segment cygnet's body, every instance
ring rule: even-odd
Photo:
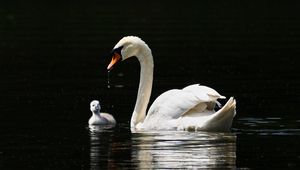
[[[95,100],[90,103],[90,110],[92,111],[92,115],[90,119],[89,120],[89,125],[115,125],[116,123],[116,122],[113,116],[107,113],[100,113],[101,107],[99,101]]]

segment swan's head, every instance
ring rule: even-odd
[[[100,112],[101,106],[100,107],[100,102],[97,100],[93,100],[90,104],[90,110],[93,112]]]
[[[111,70],[115,64],[116,65],[119,61],[122,61],[126,59],[134,56],[138,57],[141,53],[148,51],[149,52],[150,50],[146,43],[138,37],[134,36],[128,36],[124,37],[116,44],[111,53],[112,57],[112,59],[110,63],[107,68],[109,70]]]

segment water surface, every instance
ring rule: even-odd
[[[171,131],[139,133],[131,133],[129,129],[129,124],[119,124],[113,128],[97,128],[92,131],[87,125],[76,125],[68,126],[64,125],[52,126],[41,126],[23,127],[9,126],[5,129],[1,129],[2,138],[0,148],[1,148],[0,157],[1,168],[37,168],[50,169],[59,168],[66,169],[70,167],[88,169],[101,169],[106,168],[113,169],[126,168],[131,169],[152,168],[159,169],[206,168],[204,169],[223,168],[256,168],[260,167],[271,168],[288,167],[293,168],[297,167],[300,159],[299,154],[298,142],[300,138],[299,120],[287,120],[276,117],[271,119],[251,118],[245,118],[237,119],[231,133],[184,132]],[[269,123],[269,126],[263,128],[256,128],[262,126],[261,123]]]

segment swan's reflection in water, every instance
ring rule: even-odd
[[[236,135],[229,133],[211,133],[197,132],[193,133],[189,132],[176,132],[147,133],[137,133],[132,136],[132,161],[138,164],[138,169],[147,168],[154,168],[152,169],[161,168],[165,169],[190,168],[235,168],[236,154]]]
[[[201,168],[209,169],[212,168],[236,168],[236,138],[235,134],[229,133],[217,133],[195,132],[183,132],[173,131],[138,133],[122,132],[118,132],[103,127],[99,128],[95,131],[90,131],[90,165],[91,169],[101,169],[105,168],[114,169],[126,168],[141,169],[155,169],[159,168],[166,169]]]

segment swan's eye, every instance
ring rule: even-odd
[[[111,53],[113,55],[116,53],[120,55],[121,57],[121,51],[123,48],[123,46],[120,46],[120,47],[113,49]]]

